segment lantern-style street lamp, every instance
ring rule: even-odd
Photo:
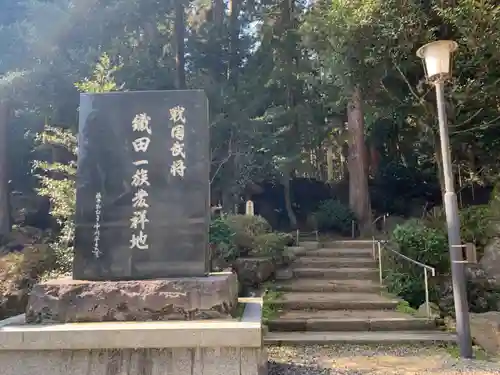
[[[451,77],[451,65],[452,55],[459,45],[453,41],[435,41],[421,47],[417,52],[417,56],[423,59],[426,76],[430,83],[434,84],[436,91],[439,127],[445,189],[444,201],[446,216],[451,264],[454,301],[456,316],[456,327],[461,357],[472,358],[472,345],[466,287],[466,276],[465,261],[463,255],[463,246],[460,237],[460,224],[457,197],[455,193],[450,144],[449,140],[444,92],[444,82]]]

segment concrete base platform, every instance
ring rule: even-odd
[[[267,354],[263,345],[261,317],[262,317],[262,299],[245,299],[245,309],[241,319],[180,322],[123,322],[101,323],[77,323],[42,325],[24,325],[24,315],[0,322],[0,366],[2,375],[164,375],[267,375]]]
[[[238,283],[236,275],[230,272],[213,274],[203,277],[123,281],[87,281],[68,278],[54,280],[36,285],[30,295],[26,312],[26,319],[28,323],[42,324],[47,323],[60,323],[130,321],[204,320],[209,319],[230,319],[237,304],[238,292]]]

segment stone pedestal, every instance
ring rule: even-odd
[[[24,316],[20,316],[0,322],[0,375],[164,375],[267,375],[267,356],[262,337],[262,300],[253,298],[244,300],[245,307],[242,319],[233,319],[202,321],[130,322],[73,323],[40,325],[32,324],[24,324]]]
[[[230,319],[237,304],[238,286],[236,275],[231,273],[219,273],[203,277],[130,281],[86,281],[67,279],[59,279],[36,285],[30,296],[26,313],[26,321],[31,324],[120,321],[158,321],[181,320]]]

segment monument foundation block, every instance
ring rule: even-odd
[[[26,313],[27,323],[60,323],[122,321],[156,321],[179,320],[229,319],[236,307],[238,295],[237,275],[230,273],[219,273],[203,277],[123,281],[90,281],[74,280],[70,278],[54,280],[34,286],[30,296]]]

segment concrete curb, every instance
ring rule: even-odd
[[[243,301],[246,305],[241,321],[234,320],[220,321],[177,321],[155,322],[121,322],[81,323],[38,325],[23,325],[25,315],[21,315],[0,321],[0,350],[70,350],[160,348],[228,348],[260,348],[262,344],[262,299],[253,297],[250,301]]]

